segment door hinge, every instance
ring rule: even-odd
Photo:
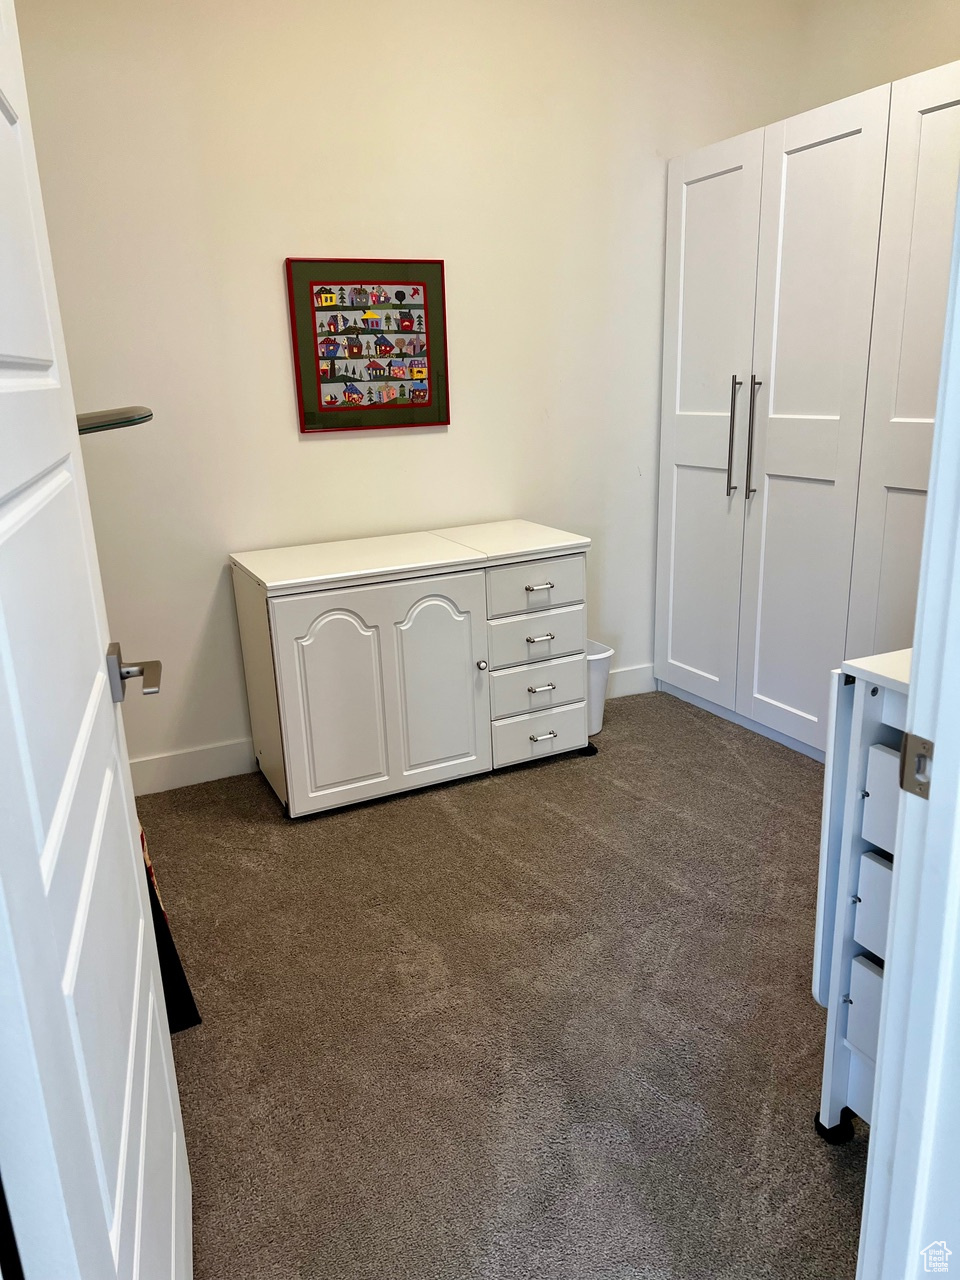
[[[900,755],[900,788],[908,793],[925,799],[929,798],[930,780],[930,766],[934,752],[934,744],[932,740],[905,731],[902,741]]]

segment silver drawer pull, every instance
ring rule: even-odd
[[[529,740],[534,743],[545,740],[558,737],[558,732],[554,730],[551,730],[546,733],[541,735],[529,735]]]
[[[554,691],[556,687],[555,683],[551,682],[541,686],[528,686],[527,689],[528,693],[535,694],[546,691]]]
[[[553,582],[549,581],[542,584],[525,586],[525,592],[530,593],[545,590],[554,589],[555,585]]]
[[[547,633],[540,636],[526,636],[526,643],[531,644],[555,640],[555,633]]]

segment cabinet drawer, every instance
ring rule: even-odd
[[[578,654],[546,662],[505,669],[491,673],[491,714],[494,719],[526,713],[583,700],[586,696],[586,657]]]
[[[854,940],[881,959],[885,959],[885,953],[890,907],[892,876],[892,863],[874,853],[868,852],[861,856],[857,895],[860,900],[856,908]]]
[[[864,956],[857,956],[852,960],[850,986],[850,1002],[848,1016],[846,1039],[851,1046],[871,1059],[876,1061],[882,993],[883,970]]]
[[[574,606],[488,622],[489,652],[490,667],[496,669],[581,652],[585,650],[585,605]]]
[[[588,745],[586,703],[582,702],[552,710],[495,721],[492,726],[494,767],[547,757],[554,754]]]
[[[536,561],[490,569],[486,572],[486,584],[488,617],[498,617],[533,610],[541,610],[563,605],[583,602],[585,598],[585,556],[578,555],[569,557]]]
[[[866,841],[889,853],[894,854],[900,793],[899,782],[899,752],[882,745],[874,745],[869,748],[865,788],[868,794],[864,801],[861,833]]]

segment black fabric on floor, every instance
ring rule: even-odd
[[[170,929],[169,923],[157,893],[156,887],[149,871],[145,869],[166,1011],[171,1034],[175,1034],[186,1029],[199,1025],[202,1021]]]

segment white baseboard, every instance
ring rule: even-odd
[[[148,794],[254,771],[256,765],[251,738],[236,740],[130,760],[135,795]]]
[[[611,670],[607,688],[607,697],[612,698],[654,692],[656,688],[652,663]]]
[[[130,760],[136,796],[153,793],[255,771],[257,767],[251,739],[245,738],[198,748],[193,748]],[[611,670],[606,697],[613,698],[655,691],[652,663]]]
[[[826,756],[824,751],[804,743],[775,729],[765,726],[729,709],[723,708],[698,695],[682,690],[663,681],[657,681],[657,687],[661,691],[774,741],[823,764]]]

